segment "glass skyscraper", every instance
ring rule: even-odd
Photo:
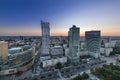
[[[79,39],[80,35],[79,37],[80,29],[74,25],[73,26],[73,27],[69,29],[68,36],[69,44],[69,48],[68,59],[69,59],[71,63],[78,62],[79,62]]]
[[[88,52],[88,54],[96,58],[100,56],[100,52],[101,40],[101,32],[99,31],[86,31],[85,33],[85,37],[86,49]]]
[[[45,22],[41,21],[41,28],[42,36],[42,40],[41,51],[41,55],[49,55],[50,43],[50,27],[48,26],[50,26],[49,22]]]

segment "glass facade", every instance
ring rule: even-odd
[[[27,61],[31,59],[32,59],[33,55],[33,50],[35,49],[31,48],[27,50],[19,53],[14,54],[16,55],[9,56],[9,65],[12,66],[19,66],[23,64]]]
[[[96,57],[100,56],[100,47],[101,43],[100,45],[101,41],[101,36],[100,31],[86,31],[85,33],[85,37],[86,49],[91,56]]]
[[[69,51],[68,56],[72,63],[73,62],[78,62],[79,60],[79,54],[78,56],[79,52],[79,37],[80,39],[79,32],[80,32],[78,26],[77,28],[74,24],[72,28],[71,27],[68,34],[69,44]]]
[[[41,21],[41,28],[42,32],[41,30],[42,34],[42,39],[41,52],[42,55],[49,55],[50,43],[50,29],[49,25],[51,25],[47,22],[45,22]]]

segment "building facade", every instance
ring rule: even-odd
[[[7,59],[8,53],[8,42],[2,41],[0,41],[0,64],[5,63],[3,62]]]
[[[73,27],[69,29],[68,36],[68,38],[69,42],[68,40],[69,46],[68,59],[69,59],[71,63],[78,62],[79,62],[79,53],[80,49],[79,45],[79,41],[80,35],[79,37],[80,29],[74,25],[73,26]]]
[[[50,53],[51,51],[51,56],[63,56],[63,48],[60,46],[53,46],[55,47],[51,47]]]
[[[22,47],[21,46],[20,49],[22,48],[23,51],[18,52],[14,53],[13,53],[14,51],[15,52],[18,48],[15,49],[14,47],[14,50],[13,49],[9,49],[12,50],[12,51],[13,52],[10,51],[8,52],[11,52],[11,53],[9,53],[8,60],[9,60],[8,63],[9,61],[9,66],[12,67],[17,67],[21,66],[30,61],[32,61],[33,57],[35,53],[35,47],[26,46],[26,45]]]
[[[99,31],[86,31],[85,34],[85,39],[86,49],[88,52],[88,54],[96,58],[100,56],[100,52],[101,40],[101,32]]]
[[[41,55],[49,55],[50,43],[50,27],[48,26],[50,26],[49,22],[45,22],[41,21],[41,28],[42,36],[42,40],[41,51]]]
[[[33,46],[29,45],[25,45],[23,46],[18,47],[14,48],[16,47],[8,49],[7,61],[5,62],[8,62],[4,65],[5,64],[0,65],[0,70],[1,68],[0,72],[0,76],[5,75],[14,74],[18,72],[22,72],[26,71],[31,68],[35,59],[36,54],[35,56],[36,51],[35,53],[36,49],[35,51],[36,48]]]
[[[67,62],[67,57],[56,57],[58,58],[53,58],[46,60],[42,61],[41,67],[42,66],[43,68],[47,67],[50,67],[54,66],[58,63],[59,63],[63,64]]]

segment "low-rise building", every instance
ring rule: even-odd
[[[113,48],[106,48],[105,50],[106,56],[109,56],[110,54],[113,50]]]
[[[42,61],[41,65],[43,68],[50,67],[54,66],[59,62],[63,64],[67,62],[67,57],[58,57],[60,58],[56,57],[58,58],[53,58],[46,60]]]
[[[55,46],[50,48],[52,49],[50,51],[52,52],[50,52],[52,56],[58,56],[56,55],[60,56],[58,55],[63,55],[63,48],[60,46]]]
[[[115,47],[119,47],[120,49],[120,40],[118,40],[115,45]]]
[[[115,47],[116,41],[113,41],[105,43],[105,47],[114,48]]]
[[[9,53],[10,51],[8,58],[10,68],[11,67],[18,67],[22,65],[28,61],[32,59],[35,53],[35,48],[33,47],[28,46],[24,45],[26,46],[20,47],[9,49]],[[15,52],[16,52],[16,53],[15,54]]]
[[[100,52],[102,55],[109,56],[110,54],[113,50],[113,48],[100,48]]]

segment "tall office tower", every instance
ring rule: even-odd
[[[49,22],[45,22],[41,21],[41,28],[42,32],[41,30],[42,34],[42,40],[41,51],[41,55],[45,56],[49,55],[50,43],[50,26],[49,28],[50,24]]]
[[[111,36],[108,36],[108,37],[107,41],[110,42],[111,42]]]
[[[101,40],[101,32],[99,31],[86,31],[85,34],[85,40],[86,48],[88,52],[88,54],[96,58],[98,58],[100,56],[100,52]]]
[[[78,62],[79,62],[79,50],[80,52],[79,48],[80,50],[79,44],[79,40],[80,36],[79,35],[80,29],[74,25],[73,26],[73,27],[69,29],[68,36],[69,44],[69,48],[68,59],[69,59],[71,63]]]
[[[3,61],[7,58],[8,54],[8,42],[2,41],[0,41],[0,64],[2,60]]]

